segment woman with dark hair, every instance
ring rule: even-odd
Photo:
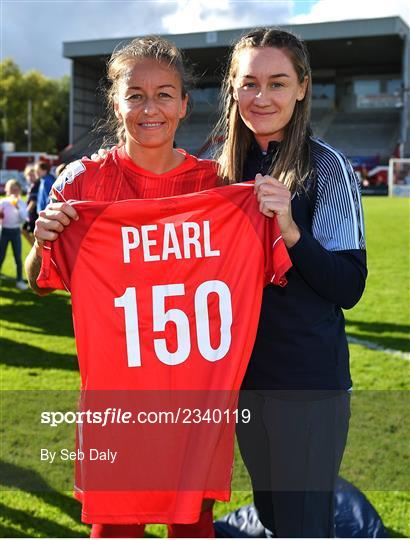
[[[349,309],[358,302],[363,292],[367,273],[363,218],[358,182],[350,164],[344,156],[325,142],[312,136],[309,121],[311,94],[311,73],[306,45],[291,33],[275,28],[255,30],[245,35],[234,46],[223,87],[223,113],[214,135],[225,140],[218,154],[221,178],[231,183],[256,178],[255,189],[262,212],[276,217],[293,265],[288,275],[288,286],[283,289],[270,286],[265,287],[257,338],[242,388],[241,406],[251,410],[252,422],[239,425],[237,431],[240,449],[252,480],[255,501],[262,523],[278,537],[334,537],[333,490],[346,442],[350,410],[350,388],[349,356],[342,309]]]

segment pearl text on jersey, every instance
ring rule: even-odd
[[[209,221],[204,221],[200,224],[195,222],[184,222],[179,225],[172,223],[166,223],[162,225],[143,225],[139,228],[135,227],[121,227],[124,263],[130,263],[131,259],[131,251],[137,249],[142,245],[144,263],[163,260],[168,260],[171,255],[177,259],[191,259],[191,248],[193,248],[194,258],[211,257],[220,256],[220,251],[211,247],[211,234]],[[162,252],[161,249],[161,237],[162,239]]]

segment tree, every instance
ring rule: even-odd
[[[5,59],[0,64],[0,139],[4,141],[11,141],[15,143],[17,151],[27,151],[27,119],[28,101],[32,100],[32,150],[53,153],[59,153],[68,143],[69,89],[69,76],[56,80],[47,78],[42,73],[33,70],[23,74],[18,66],[10,59]]]

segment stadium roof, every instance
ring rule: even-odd
[[[280,27],[292,31],[308,42],[311,59],[312,69],[328,70],[348,68],[350,71],[356,68],[360,73],[365,65],[368,73],[372,65],[387,72],[399,71],[402,63],[402,41],[409,32],[409,27],[399,16],[393,17],[291,25],[281,25]],[[163,35],[172,40],[179,48],[183,49],[199,73],[208,74],[213,78],[223,65],[230,46],[244,33],[252,28],[182,34]],[[134,37],[68,42],[63,43],[63,53],[65,57],[75,59],[83,64],[96,66],[96,61],[103,63],[117,46],[132,40]],[[323,40],[331,41],[331,47],[323,47]]]

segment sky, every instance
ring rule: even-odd
[[[216,0],[6,0],[0,0],[0,58],[11,57],[23,71],[37,69],[49,77],[58,77],[70,73],[70,61],[62,56],[63,42],[112,38],[122,38],[154,33],[167,34],[217,30],[246,27],[318,22],[336,20],[371,18],[399,15],[410,25],[410,2],[406,0]]]

